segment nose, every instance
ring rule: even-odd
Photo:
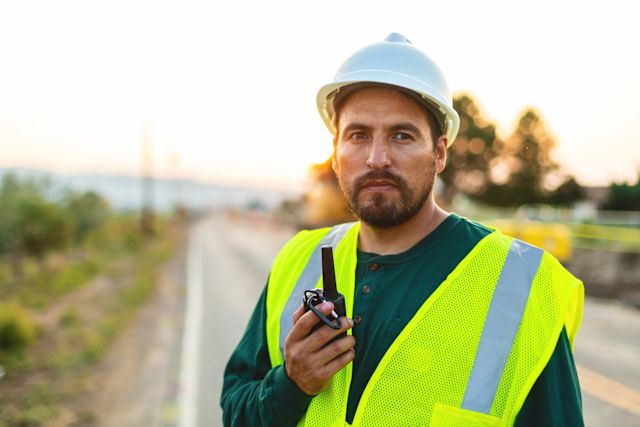
[[[389,148],[387,143],[381,138],[376,138],[370,145],[370,150],[367,157],[366,165],[371,169],[383,169],[389,167],[391,163],[390,161]]]

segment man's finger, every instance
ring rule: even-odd
[[[338,356],[351,349],[355,349],[355,340],[353,336],[349,335],[348,336],[340,338],[332,342],[319,350],[315,357],[317,357],[318,362],[322,365],[325,365]]]
[[[292,325],[295,325],[303,314],[304,314],[304,306],[302,303],[295,312],[294,312],[292,320]]]
[[[294,324],[289,334],[290,339],[301,340],[311,333],[312,329],[320,320],[318,316],[310,310],[302,315]],[[316,306],[319,311],[325,315],[329,315],[333,311],[334,305],[330,302],[324,302]]]
[[[326,325],[323,326],[315,331],[305,339],[305,347],[312,352],[319,350],[332,340],[341,334],[344,333],[353,326],[353,320],[345,317],[341,318],[342,327],[339,329],[333,329]]]
[[[322,368],[319,373],[326,378],[330,378],[337,372],[349,363],[355,359],[355,350],[352,347],[331,361]]]

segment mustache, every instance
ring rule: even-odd
[[[375,170],[377,171],[372,171],[356,179],[354,183],[354,188],[358,191],[365,187],[369,182],[379,180],[383,180],[391,182],[394,185],[401,188],[405,188],[407,184],[405,180],[401,177],[394,174],[386,170]]]

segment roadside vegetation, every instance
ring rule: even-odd
[[[152,296],[162,268],[173,255],[180,244],[180,223],[171,217],[155,218],[153,233],[142,233],[138,214],[113,212],[97,193],[53,189],[45,182],[18,179],[8,174],[0,185],[0,426],[91,425],[95,417],[89,412],[79,414],[65,405],[87,389],[91,381],[91,369],[102,357],[115,337],[128,325],[139,308]]]

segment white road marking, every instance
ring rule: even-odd
[[[178,427],[196,427],[198,419],[198,388],[200,340],[201,334],[203,305],[203,254],[201,250],[202,246],[196,239],[197,234],[195,226],[191,231],[189,238],[187,273],[187,292],[181,362],[179,400],[180,410],[179,414]]]

